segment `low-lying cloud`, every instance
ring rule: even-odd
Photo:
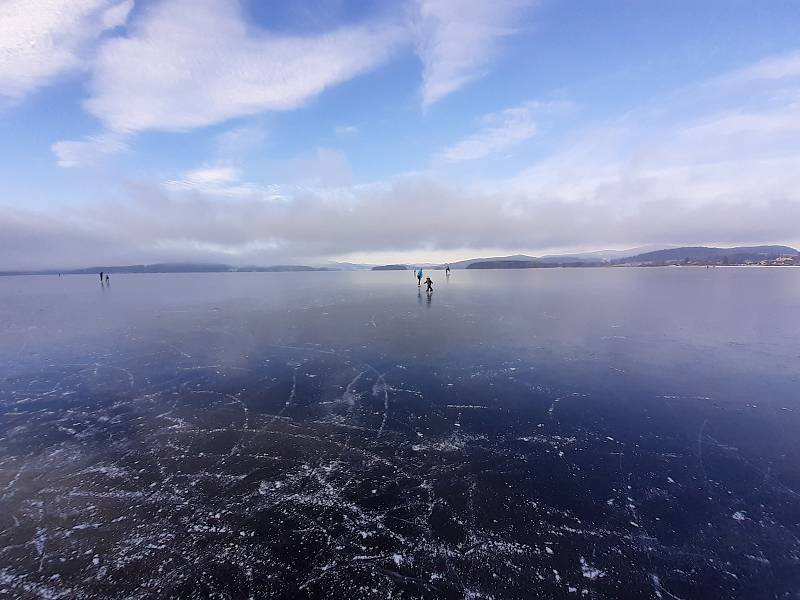
[[[532,195],[510,190],[480,191],[419,178],[404,179],[387,186],[299,192],[291,198],[275,199],[256,191],[244,197],[220,198],[197,192],[174,192],[155,186],[132,186],[129,202],[105,203],[87,208],[66,208],[51,214],[0,208],[0,269],[64,267],[170,261],[208,261],[243,264],[311,263],[342,255],[396,252],[400,260],[406,252],[424,249],[442,252],[487,248],[517,249],[595,247],[661,243],[693,244],[707,240],[730,244],[796,240],[800,217],[800,184],[790,192],[768,191],[755,203],[746,185],[740,194],[736,188],[744,180],[731,181],[722,201],[697,203],[692,176],[667,180],[671,175],[644,173],[638,176],[599,181],[583,203],[558,196],[558,189],[538,190]],[[696,186],[707,186],[709,182],[698,179]],[[776,171],[787,165],[774,164]]]

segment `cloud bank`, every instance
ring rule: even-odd
[[[298,191],[291,198],[271,196],[262,189],[225,197],[190,189],[179,191],[141,185],[131,189],[132,201],[102,204],[87,208],[67,208],[48,214],[0,208],[0,269],[79,266],[180,260],[215,261],[240,264],[310,263],[342,255],[396,252],[400,260],[407,251],[422,250],[443,253],[485,248],[531,249],[542,248],[595,248],[645,244],[695,244],[702,240],[731,244],[797,240],[800,215],[800,170],[795,159],[763,163],[757,171],[734,164],[713,169],[644,170],[631,174],[620,173],[581,181],[580,202],[574,200],[571,181],[555,181],[530,187],[527,192],[505,188],[492,191],[448,185],[425,178],[404,179],[391,184],[333,190]],[[235,176],[228,173],[195,174],[195,179],[215,182]],[[760,183],[771,178],[774,184],[765,188]]]

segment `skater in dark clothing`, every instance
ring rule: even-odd
[[[108,284],[109,284],[109,276],[107,273],[105,276],[105,283]]]
[[[432,281],[430,277],[431,276],[427,276],[425,280],[426,284],[426,293],[432,293],[433,290],[432,285]]]
[[[451,270],[448,263],[446,266],[445,272],[446,270],[446,276],[448,277],[450,276],[450,272]]]
[[[103,279],[104,273],[101,271],[99,274],[101,283],[103,283]]]

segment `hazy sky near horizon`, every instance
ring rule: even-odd
[[[0,269],[59,267],[190,260],[240,264],[440,261],[500,253],[544,253],[657,244],[800,244],[800,4],[796,1],[574,0],[455,0],[262,2],[251,0],[6,0],[0,3]]]

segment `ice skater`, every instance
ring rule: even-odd
[[[427,294],[431,294],[433,290],[432,280],[431,280],[430,276],[426,276],[425,282],[426,284],[426,292]]]
[[[450,272],[451,270],[448,263],[448,265],[446,265],[446,270],[445,268],[446,276],[448,277],[450,276]]]
[[[107,285],[111,282],[109,280],[109,276],[107,273],[105,276],[105,282]]]
[[[423,278],[423,272],[421,268],[417,270],[416,274],[418,282],[418,287],[421,286],[422,276]]]
[[[99,273],[101,285],[103,282],[104,278],[104,274],[102,271]]]

